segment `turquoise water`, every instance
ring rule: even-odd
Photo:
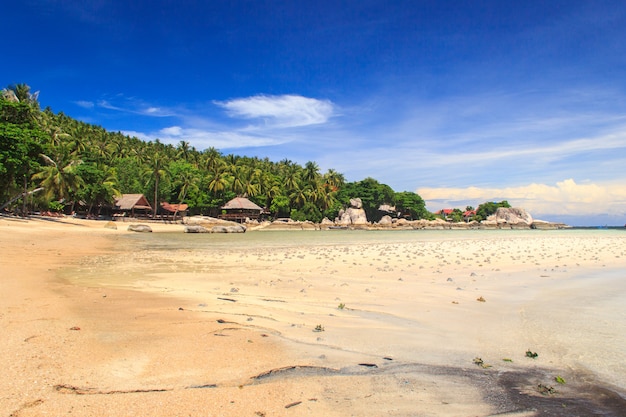
[[[286,247],[318,245],[374,244],[379,243],[464,240],[492,238],[501,239],[547,237],[564,237],[569,238],[586,237],[626,237],[626,230],[573,229],[569,230],[542,231],[532,230],[411,230],[385,231],[345,230],[319,231],[259,231],[240,234],[196,234],[174,233],[141,233],[125,235],[123,240],[132,245],[140,245],[154,249],[165,249],[169,250],[188,249],[276,247]]]

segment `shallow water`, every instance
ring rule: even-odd
[[[624,265],[626,234],[620,230],[508,231],[336,231],[282,232],[274,231],[239,234],[192,234],[174,233],[132,234],[120,236],[115,254],[86,259],[63,274],[81,285],[128,288],[161,293],[190,300],[198,311],[216,312],[244,318],[251,307],[265,312],[253,324],[277,330],[285,339],[322,353],[329,349],[373,357],[391,356],[402,361],[465,366],[476,355],[494,364],[506,357],[515,360],[513,366],[542,366],[572,373],[585,372],[626,390],[626,272],[617,268]],[[527,348],[540,352],[540,360],[531,363],[523,356]],[[324,323],[328,330],[321,335],[310,331],[316,323]],[[539,237],[542,244],[534,249],[525,244]],[[491,267],[502,257],[511,267]],[[224,297],[237,298],[238,303],[216,301]],[[483,304],[475,302],[479,294],[488,300]],[[349,308],[337,310],[339,303],[346,303]]]

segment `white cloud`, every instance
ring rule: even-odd
[[[172,126],[170,127],[164,128],[159,131],[162,134],[166,136],[181,136],[183,132],[183,129],[179,126]]]
[[[91,109],[95,107],[95,103],[91,101],[80,100],[75,102],[79,107],[88,108],[86,109]]]
[[[214,102],[218,105],[228,110],[229,114],[233,117],[239,117],[249,119],[264,118],[266,123],[274,127],[295,127],[319,124],[325,123],[330,118],[333,113],[334,106],[330,101],[314,99],[296,95],[286,95],[276,96],[259,95],[250,97],[237,99],[224,102]]]
[[[426,201],[429,210],[436,210],[447,206],[462,208],[466,205],[478,206],[481,202],[507,200],[513,206],[524,208],[534,215],[560,215],[585,216],[603,214],[626,215],[626,183],[593,183],[579,184],[573,179],[566,179],[553,185],[534,183],[527,185],[514,187],[494,188],[469,187],[463,188],[420,188],[415,191]]]

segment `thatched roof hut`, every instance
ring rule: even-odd
[[[124,215],[129,212],[131,216],[135,215],[136,211],[140,211],[142,214],[146,214],[152,211],[152,207],[146,198],[143,194],[123,194],[121,197],[116,199],[115,205],[115,209],[124,213]]]
[[[219,218],[232,221],[244,222],[247,218],[258,220],[264,209],[260,207],[245,197],[236,197],[228,202],[223,206],[221,208],[222,212],[219,216]]]

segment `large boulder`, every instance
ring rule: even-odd
[[[210,233],[245,233],[246,229],[246,227],[242,225],[236,224],[237,225],[221,226],[214,226],[210,229]]]
[[[351,198],[350,201],[350,207],[344,210],[340,210],[336,222],[339,225],[364,225],[368,224],[367,217],[360,198]]]
[[[352,208],[358,209],[362,209],[363,205],[362,204],[362,200],[359,198],[352,198],[354,199],[350,199],[350,204]]]
[[[384,226],[391,226],[393,222],[391,217],[388,215],[384,215],[378,223],[379,225]],[[403,218],[402,220],[404,220]]]
[[[487,218],[488,222],[494,221],[500,227],[527,227],[529,228],[533,222],[532,216],[525,210],[521,208],[509,208],[499,207],[493,215]]]
[[[130,231],[144,233],[151,233],[152,231],[151,227],[145,224],[132,224],[128,226],[127,230]]]
[[[202,226],[190,225],[189,226],[185,226],[184,231],[184,233],[209,233],[209,230]]]
[[[343,211],[340,211],[337,223],[341,225],[363,225],[368,224],[366,215],[365,210],[361,208],[358,209],[351,207]]]

